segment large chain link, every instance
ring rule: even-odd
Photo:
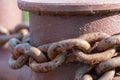
[[[10,36],[10,34],[6,29],[2,28],[0,28],[0,32],[1,36],[0,37],[1,41],[0,44],[2,45],[6,43],[8,40],[8,46],[12,54],[12,55],[9,60],[9,66],[13,69],[18,69],[24,66],[25,65],[29,66],[33,71],[38,72],[43,72],[43,73],[51,71],[55,69],[64,63],[65,64],[71,63],[74,62],[78,62],[86,64],[89,64],[92,68],[88,68],[90,69],[89,71],[93,68],[95,68],[96,69],[96,73],[99,75],[103,74],[103,76],[98,79],[101,80],[108,80],[113,78],[115,74],[115,68],[120,67],[120,59],[119,54],[120,50],[120,36],[119,34],[115,35],[111,35],[111,36],[105,33],[101,32],[97,32],[85,34],[73,39],[69,39],[57,42],[47,44],[38,46],[39,47],[35,47],[31,45],[30,44],[30,40],[29,27],[25,25],[18,25],[12,33]],[[85,74],[85,75],[80,77],[79,79],[85,80],[87,79],[92,80],[92,78],[90,74]],[[75,80],[77,80],[76,78],[75,76]]]

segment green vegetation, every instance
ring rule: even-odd
[[[29,12],[23,12],[23,18],[24,16],[23,21],[26,23],[30,22],[29,21]]]

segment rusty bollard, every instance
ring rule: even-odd
[[[46,0],[18,0],[18,5],[20,9],[25,10],[30,12],[30,35],[31,33],[30,39],[31,45],[36,46],[37,46],[49,43],[55,42],[66,39],[78,37],[79,35],[91,32],[104,32],[111,35],[114,34],[118,34],[120,31],[119,27],[120,23],[120,12],[119,14],[120,8],[120,2],[119,0],[95,1],[90,0],[85,1],[75,0],[56,0],[52,1]],[[74,78],[75,71],[77,70],[85,72],[86,68],[87,65],[78,63],[73,63],[71,64],[63,65],[57,69],[53,71],[46,73],[34,73],[33,75],[33,79],[38,80],[73,80]]]

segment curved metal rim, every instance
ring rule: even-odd
[[[113,3],[109,4],[89,4],[85,5],[87,4],[73,3],[69,4],[71,3],[38,3],[23,1],[19,0],[18,3],[19,8],[23,10],[30,11],[37,11],[51,13],[49,12],[56,13],[90,13],[99,12],[97,13],[104,12],[109,12],[120,11],[120,3],[116,3],[112,4]]]

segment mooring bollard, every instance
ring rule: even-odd
[[[20,9],[25,10],[30,12],[30,39],[31,45],[36,46],[59,41],[66,39],[72,38],[79,37],[79,35],[91,32],[104,32],[111,35],[120,33],[119,25],[120,25],[120,1],[118,0],[96,1],[88,0],[89,1],[70,0],[53,0],[55,1],[45,0],[18,0],[18,5]],[[46,73],[35,73],[33,74],[33,78],[36,80],[74,80],[74,74],[76,74],[75,71],[77,70],[81,71],[84,70],[83,73],[79,73],[82,75],[88,67],[85,67],[88,65],[77,63],[73,63],[71,64],[63,65],[61,66],[57,69],[53,71]]]

